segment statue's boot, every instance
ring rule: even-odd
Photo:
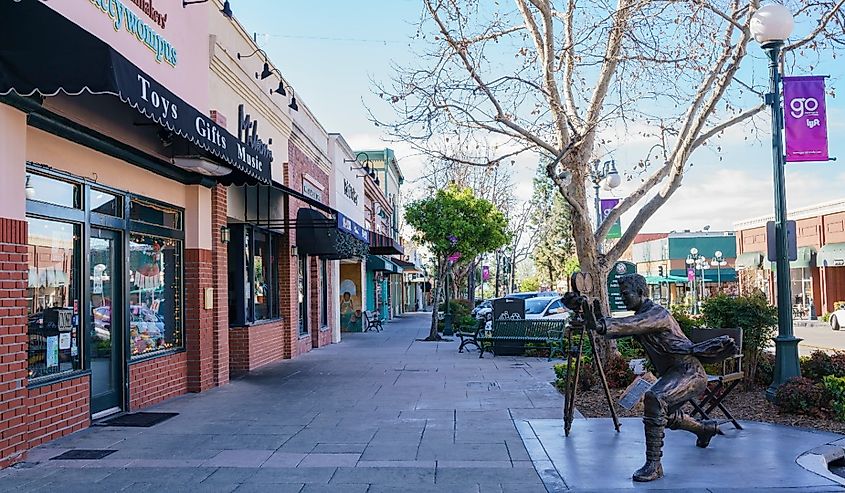
[[[664,474],[661,462],[663,442],[664,438],[664,427],[645,422],[645,429],[646,455],[646,461],[644,465],[633,474],[633,480],[639,482],[647,482],[662,478]]]
[[[706,448],[709,444],[712,438],[717,435],[725,435],[720,429],[716,420],[698,420],[685,413],[678,413],[670,420],[667,425],[671,430],[684,430],[694,433],[697,437],[696,445],[701,448]]]

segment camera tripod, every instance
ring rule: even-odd
[[[580,293],[584,291],[589,291],[591,286],[590,274],[577,272],[572,277],[576,305],[572,307],[575,313],[574,319],[567,330],[565,341],[566,346],[567,366],[564,407],[564,426],[565,436],[569,436],[574,416],[584,345],[585,333],[589,340],[593,358],[600,378],[616,432],[620,431],[620,423],[612,399],[601,359],[596,348],[596,339],[594,333],[597,325],[595,317],[589,306],[587,298]],[[576,348],[573,344],[573,333],[577,330],[579,335]]]

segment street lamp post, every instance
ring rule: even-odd
[[[594,160],[590,172],[590,178],[594,186],[595,198],[596,226],[596,231],[600,227],[603,219],[601,212],[599,192],[600,186],[606,190],[610,190],[617,187],[621,184],[621,177],[615,167],[615,162],[612,160],[603,162],[602,164],[600,160]]]
[[[794,28],[794,21],[791,12],[782,4],[770,4],[760,8],[753,14],[750,24],[750,29],[755,39],[766,52],[769,58],[770,80],[770,91],[765,98],[765,102],[771,107],[774,192],[775,214],[775,245],[777,271],[776,276],[778,319],[778,335],[775,339],[776,357],[773,382],[767,390],[767,396],[772,399],[778,387],[792,377],[800,376],[800,370],[797,345],[801,339],[794,337],[791,308],[791,284],[788,258],[786,225],[787,219],[784,172],[785,162],[782,133],[783,129],[783,114],[780,89],[781,76],[779,65],[781,49]]]
[[[717,268],[717,275],[718,291],[721,292],[721,280],[720,271],[721,267],[727,265],[727,262],[724,260],[722,252],[718,249],[714,254],[713,260],[709,264]]]
[[[693,314],[697,314],[698,310],[698,299],[696,273],[697,268],[700,264],[701,257],[698,252],[697,248],[694,247],[690,249],[690,253],[686,260],[687,267],[693,269],[693,281],[690,283],[693,303],[692,310]]]

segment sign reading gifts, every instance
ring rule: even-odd
[[[825,98],[825,76],[795,76],[783,78],[783,87],[786,148],[786,162],[794,162],[829,161]]]

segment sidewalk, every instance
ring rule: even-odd
[[[385,325],[383,333],[344,334],[344,343],[313,351],[298,359],[271,365],[213,391],[184,396],[144,411],[180,413],[175,417],[149,428],[93,427],[30,451],[29,462],[0,472],[0,492],[59,491],[63,493],[108,491],[217,492],[453,492],[458,493],[639,490],[683,490],[688,493],[755,490],[784,491],[845,491],[834,481],[808,472],[795,462],[802,452],[843,437],[771,425],[751,424],[746,430],[715,438],[710,449],[697,449],[683,432],[666,432],[666,479],[650,484],[634,484],[629,477],[643,459],[642,426],[638,419],[626,420],[618,436],[606,420],[575,420],[571,437],[563,438],[561,417],[562,397],[549,383],[554,379],[551,363],[539,358],[477,356],[476,352],[457,354],[458,341],[435,343],[414,341],[427,335],[428,314],[411,314]],[[70,449],[115,450],[100,460],[48,460]]]
[[[63,493],[98,491],[179,491],[370,492],[545,492],[512,420],[559,417],[563,399],[548,382],[554,378],[550,363],[538,358],[478,357],[476,352],[457,354],[457,341],[442,343],[415,342],[426,335],[430,314],[412,314],[387,324],[382,333],[344,334],[344,341],[256,371],[251,375],[205,393],[184,396],[144,411],[181,413],[175,417],[149,428],[93,427],[30,451],[28,464],[0,472],[0,491],[59,491]],[[105,458],[97,460],[47,460],[72,448],[117,450]]]

